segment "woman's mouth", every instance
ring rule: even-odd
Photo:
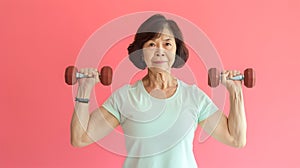
[[[153,61],[154,64],[162,64],[168,62],[166,61]]]

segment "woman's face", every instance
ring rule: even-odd
[[[153,69],[153,70],[158,68],[162,70],[170,72],[171,68],[174,63],[176,54],[176,47],[175,38],[174,38],[172,33],[169,29],[165,28],[164,28],[159,37],[159,38],[148,40],[143,46],[143,50],[144,60],[148,68]]]

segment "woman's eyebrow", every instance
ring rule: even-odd
[[[161,40],[163,41],[175,41],[175,39],[171,37],[165,37],[165,38]],[[153,41],[154,42],[158,40],[160,38],[154,38],[147,41]]]
[[[162,40],[165,41],[174,41],[173,38],[169,38],[169,37],[165,39]]]

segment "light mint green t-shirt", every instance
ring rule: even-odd
[[[132,85],[125,85],[117,90],[104,102],[103,107],[118,119],[122,127],[126,141],[127,157],[122,168],[196,168],[197,166],[193,151],[193,144],[194,134],[199,122],[205,119],[218,110],[217,106],[213,102],[204,92],[195,85],[189,85],[178,79],[178,86],[175,93],[171,97],[164,99],[159,99],[152,96],[145,89],[141,80]]]

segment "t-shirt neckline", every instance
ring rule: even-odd
[[[149,93],[148,93],[143,84],[143,81],[141,80],[139,80],[139,85],[141,85],[143,92],[147,95],[152,99],[160,101],[164,101],[174,99],[177,95],[179,91],[180,87],[181,84],[179,79],[175,79],[177,80],[177,87],[174,94],[170,97],[163,99],[154,97]]]

